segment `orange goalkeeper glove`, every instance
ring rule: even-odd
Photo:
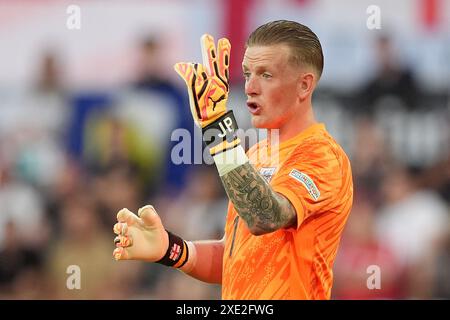
[[[203,138],[213,156],[234,148],[241,144],[236,135],[237,125],[232,111],[227,111],[227,102],[229,90],[229,69],[231,45],[227,38],[223,38],[218,41],[217,52],[215,46],[214,39],[211,35],[205,34],[201,38],[201,44],[203,60],[203,64],[181,62],[174,65],[174,69],[184,80],[187,86],[189,95],[191,112],[195,122],[202,130],[203,134]]]

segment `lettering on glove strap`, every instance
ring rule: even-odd
[[[221,130],[221,133],[217,135],[222,138],[226,137],[227,133],[228,132],[233,133],[234,131],[232,119],[230,117],[226,117],[222,122],[219,122],[219,126]]]
[[[237,139],[236,131],[238,128],[233,112],[230,110],[222,116],[202,130],[203,134],[203,139],[208,147],[212,147],[221,143],[225,141],[231,142]]]

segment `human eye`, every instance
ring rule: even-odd
[[[266,72],[265,71],[262,75],[263,78],[268,79],[272,78],[272,75],[270,73]]]
[[[245,80],[248,80],[250,76],[250,72],[243,72],[243,76]]]

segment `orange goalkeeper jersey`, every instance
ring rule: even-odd
[[[222,299],[330,299],[333,277],[332,268],[336,255],[341,235],[352,205],[353,191],[351,168],[348,158],[342,149],[327,132],[323,124],[314,124],[296,136],[282,143],[276,148],[270,147],[265,140],[252,147],[248,152],[248,157],[253,165],[270,184],[275,191],[285,196],[293,205],[297,214],[297,228],[284,229],[260,236],[252,235],[230,201],[225,229],[226,235],[222,279]]]

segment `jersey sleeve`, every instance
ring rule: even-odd
[[[283,164],[271,184],[274,191],[281,194],[287,198],[295,208],[297,215],[297,230],[303,221],[311,216],[319,214],[336,206],[338,195],[342,186],[343,173],[341,164],[335,150],[328,141],[324,141],[317,140],[303,143],[297,147]]]

